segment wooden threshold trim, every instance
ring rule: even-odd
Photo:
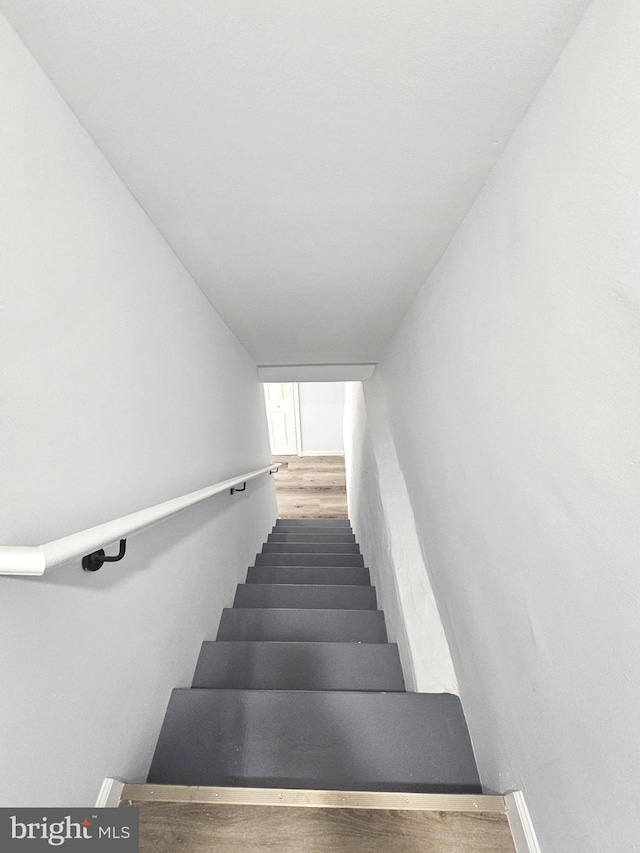
[[[151,802],[255,805],[324,808],[345,808],[463,812],[491,812],[504,814],[506,810],[503,797],[498,795],[428,794],[393,792],[370,792],[259,788],[245,788],[136,784],[131,783],[124,786],[121,796],[121,806],[133,802]]]

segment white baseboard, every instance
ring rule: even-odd
[[[299,455],[303,457],[306,456],[327,456],[344,457],[344,451],[334,451],[318,450],[316,451],[301,451]]]
[[[522,791],[514,791],[504,796],[507,815],[515,847],[517,853],[541,853],[540,847]]]
[[[117,808],[120,803],[121,794],[125,784],[119,780],[111,778],[105,778],[100,789],[95,805],[96,808]]]

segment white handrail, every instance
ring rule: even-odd
[[[256,478],[277,468],[276,463],[261,468],[116,519],[38,546],[0,546],[0,575],[42,576],[46,572],[72,559],[81,558],[103,547],[154,525],[161,521],[228,489]]]

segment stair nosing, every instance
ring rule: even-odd
[[[291,566],[279,564],[277,567],[282,568],[289,568],[294,567],[301,568],[318,568],[349,569],[368,568],[368,566],[355,565],[331,565],[327,566],[301,565],[295,564]],[[247,567],[250,568],[264,568],[275,567],[277,566],[262,563],[256,565],[255,563]]]
[[[291,584],[267,583],[261,584],[249,584],[252,586],[261,586],[290,588],[298,586],[305,588],[314,587],[316,586],[323,589],[334,587],[341,588],[354,586],[349,584]],[[372,583],[367,585],[361,585],[365,588],[376,588]],[[248,584],[241,583],[237,586],[245,586]],[[326,567],[318,567],[321,568],[328,568]]]
[[[321,612],[344,613],[384,613],[380,608],[370,609],[344,608],[296,608],[260,607],[246,608],[226,607],[222,609],[228,611],[261,610],[272,611],[276,610],[281,611],[285,610],[299,612],[308,612],[317,613]]]
[[[259,644],[264,642],[268,642],[272,644],[279,643],[286,645],[308,645],[316,642],[323,645],[327,645],[327,641],[310,641],[288,640],[275,640],[271,641],[255,640],[203,640],[202,644],[236,643]],[[371,643],[367,641],[357,645],[368,646],[366,645],[377,646],[383,645],[390,646],[397,646],[397,642],[375,643]],[[344,645],[351,647],[355,644],[346,641],[328,641]]]

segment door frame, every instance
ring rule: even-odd
[[[298,382],[292,383],[293,387],[294,410],[296,442],[296,455],[301,457],[302,451],[301,422],[300,408],[299,387]]]

